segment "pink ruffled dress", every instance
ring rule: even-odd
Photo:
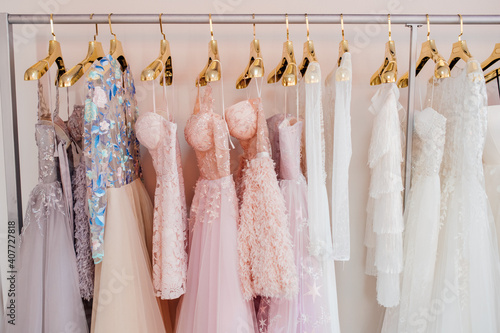
[[[176,328],[176,332],[189,333],[217,333],[256,332],[257,325],[252,303],[243,298],[238,270],[237,233],[238,205],[234,183],[230,170],[230,166],[227,125],[222,117],[214,112],[210,84],[202,90],[202,96],[198,96],[193,115],[189,119],[185,128],[185,139],[194,148],[197,158],[200,174],[191,208],[189,222],[189,261],[186,292],[181,300]]]
[[[270,155],[270,146],[266,121],[260,98],[238,102],[226,110],[226,119],[231,135],[238,139],[244,151],[244,155],[240,158],[240,170],[238,178],[239,199],[241,204],[240,211],[238,241],[240,260],[240,272],[244,296],[247,300],[257,296],[290,298],[297,294],[297,274],[295,265],[290,232],[288,227],[285,202],[278,183],[273,161]]]

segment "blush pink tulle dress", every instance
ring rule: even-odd
[[[237,234],[238,204],[234,183],[230,170],[228,139],[229,135],[224,118],[214,112],[210,85],[201,89],[193,114],[188,121],[185,128],[185,139],[194,148],[197,158],[200,174],[191,208],[189,222],[189,260],[186,292],[180,303],[176,331],[180,333],[215,333],[256,332],[257,327],[252,303],[243,299],[238,269]]]
[[[266,121],[261,98],[242,101],[226,109],[226,118],[230,134],[239,140],[244,152],[240,159],[240,163],[237,181],[238,197],[240,201],[240,211],[238,241],[240,260],[240,271],[244,296],[247,300],[257,296],[291,298],[297,294],[297,275],[294,261],[294,257],[286,212],[285,202],[279,187],[273,161],[270,154],[270,146]]]

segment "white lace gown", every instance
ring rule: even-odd
[[[452,77],[437,82],[431,92],[432,84],[427,94],[434,93],[433,107],[447,119],[445,150],[440,174],[441,180],[441,228],[439,237],[437,263],[432,297],[429,306],[422,310],[417,320],[426,322],[430,332],[477,333],[498,333],[500,329],[500,268],[495,227],[485,190],[482,157],[487,125],[487,100],[484,77],[479,64],[476,60],[470,59],[466,68]]]
[[[412,182],[404,217],[405,222],[404,241],[404,269],[402,275],[400,306],[386,310],[382,332],[386,333],[407,332],[423,332],[424,327],[418,319],[420,310],[427,307],[431,298],[438,242],[440,219],[440,183],[439,172],[442,159],[445,140],[446,119],[431,107],[415,112],[412,154]]]

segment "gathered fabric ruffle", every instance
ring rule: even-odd
[[[290,298],[296,295],[298,286],[296,269],[294,261],[291,238],[287,221],[285,202],[280,190],[274,169],[273,161],[267,156],[251,159],[243,170],[242,185],[246,191],[242,192],[238,238],[238,242],[240,261],[240,273],[244,298],[250,299],[258,295],[268,297],[283,297]]]
[[[383,84],[373,98],[370,110],[375,116],[369,152],[369,165],[371,172],[371,178],[367,211],[368,215],[366,224],[365,245],[367,249],[367,260],[365,270],[365,274],[377,276],[377,297],[378,303],[385,307],[393,307],[399,305],[400,293],[400,274],[403,269],[403,246],[402,235],[404,228],[401,192],[403,188],[401,170],[402,155],[401,138],[401,132],[398,112],[402,108],[398,100],[399,92],[395,84]]]

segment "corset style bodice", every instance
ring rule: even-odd
[[[292,124],[290,119],[284,119],[284,114],[277,114],[268,119],[269,135],[270,139],[273,143],[272,145],[273,159],[280,179],[293,180],[297,179],[301,176],[300,157],[301,142],[303,126],[303,122],[293,119],[294,123]]]
[[[230,134],[238,139],[244,151],[244,158],[250,160],[261,155],[259,153],[269,156],[270,146],[268,136],[268,132],[260,98],[254,99],[244,100],[226,109],[226,119]]]
[[[230,175],[230,166],[228,140],[229,134],[224,119],[213,111],[213,101],[211,93],[211,87],[207,86],[204,90],[204,94],[198,98],[192,115],[188,120],[184,132],[186,141],[192,146],[196,153],[200,174],[203,179],[215,180]]]
[[[415,130],[415,134],[413,138],[413,147],[412,172],[413,182],[417,177],[426,176],[434,176],[439,174],[444,149],[446,125],[446,118],[433,109],[429,107],[415,114],[414,126]]]

